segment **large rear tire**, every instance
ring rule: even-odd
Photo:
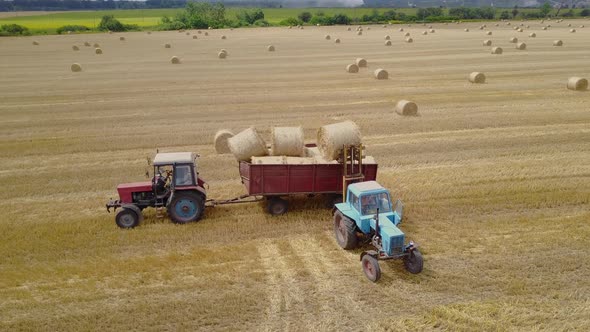
[[[200,220],[203,214],[205,206],[205,201],[202,195],[194,192],[176,192],[170,203],[167,207],[167,210],[170,218],[174,223],[183,224]]]
[[[413,274],[416,274],[420,273],[423,269],[423,258],[420,252],[416,249],[414,249],[409,255],[404,257],[404,264],[407,271]]]
[[[131,209],[127,208],[121,208],[117,213],[115,219],[117,225],[121,228],[128,229],[136,227],[139,223],[140,218],[136,212]]]
[[[369,280],[373,282],[377,282],[379,280],[381,276],[381,272],[380,267],[378,263],[378,260],[372,256],[368,254],[364,255],[361,261],[362,266],[364,274]]]
[[[350,219],[342,214],[338,209],[334,214],[334,229],[336,240],[341,247],[348,250],[356,248],[358,245],[358,238],[356,228],[356,224]]]

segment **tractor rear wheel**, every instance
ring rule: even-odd
[[[127,208],[121,208],[117,213],[115,219],[117,225],[121,228],[123,228],[128,229],[136,227],[139,223],[139,217],[136,212],[131,209]]]
[[[370,281],[375,282],[379,280],[381,276],[381,272],[380,267],[378,263],[378,260],[372,256],[368,254],[367,254],[362,257],[362,258],[361,262],[364,274]]]
[[[268,202],[268,207],[267,205],[268,212],[272,215],[280,215],[285,214],[288,210],[288,202],[285,200],[279,197],[272,197]]]
[[[352,220],[347,217],[343,215],[341,211],[337,210],[334,214],[334,230],[336,239],[339,245],[344,249],[355,249],[358,245],[358,240],[356,228],[356,224]]]
[[[202,195],[192,192],[176,192],[170,203],[167,207],[167,210],[171,220],[175,223],[182,224],[200,220],[203,214],[205,206],[204,205],[204,200]]]
[[[407,271],[413,274],[417,274],[421,272],[423,269],[423,258],[420,252],[416,249],[414,249],[409,255],[404,257],[404,264]]]

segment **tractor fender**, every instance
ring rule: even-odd
[[[378,252],[374,250],[370,250],[368,251],[364,251],[360,256],[360,261],[362,261],[362,260],[365,255],[369,255],[375,258],[376,259],[378,259]]]
[[[143,220],[143,216],[142,212],[140,208],[134,204],[122,204],[121,206],[122,208],[126,208],[132,210],[136,213],[138,217],[138,221],[141,223]]]
[[[169,205],[173,198],[176,192],[180,191],[185,192],[189,192],[193,191],[198,193],[203,196],[203,200],[206,200],[206,192],[204,188],[199,186],[192,186],[190,187],[181,189],[183,190],[178,190],[178,189],[172,192],[169,196],[166,203],[166,206],[170,206]]]

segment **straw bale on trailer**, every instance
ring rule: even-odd
[[[265,142],[254,127],[251,127],[241,132],[227,140],[230,151],[238,161],[243,161],[250,160],[251,157],[265,156],[269,154]]]
[[[418,111],[418,109],[417,104],[411,101],[405,100],[400,100],[396,105],[395,110],[398,114],[406,116],[413,116],[417,115]]]
[[[581,91],[586,90],[587,90],[588,86],[588,80],[583,78],[577,77],[570,77],[567,83],[567,88],[571,90]]]
[[[294,156],[299,157],[304,155],[304,132],[302,127],[274,127],[271,131],[271,151],[273,156]]]
[[[228,143],[228,139],[234,136],[234,135],[231,131],[227,130],[223,129],[225,130],[218,130],[214,138],[214,143],[215,149],[218,154],[224,154],[232,152],[230,151]]]
[[[329,160],[333,160],[337,159],[344,145],[355,145],[361,143],[361,135],[359,127],[352,121],[343,122],[327,125],[320,127],[317,133],[317,142],[318,148],[321,153],[322,157]]]

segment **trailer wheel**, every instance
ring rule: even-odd
[[[363,271],[365,275],[370,281],[375,282],[379,280],[381,276],[381,272],[380,267],[378,263],[378,260],[372,256],[367,254],[368,255],[364,255],[361,261]]]
[[[404,264],[407,271],[413,274],[417,274],[421,272],[423,269],[423,258],[420,252],[416,249],[409,254],[409,255],[404,257]]]
[[[136,227],[139,223],[139,217],[136,212],[131,209],[127,208],[121,208],[117,213],[115,219],[117,225],[121,228],[128,229]]]
[[[204,200],[202,195],[192,192],[177,192],[172,199],[170,203],[167,207],[167,210],[171,220],[175,223],[182,224],[194,221],[199,221],[201,218],[204,211]]]
[[[355,249],[358,245],[358,238],[356,232],[356,224],[350,219],[342,214],[338,209],[334,214],[334,226],[335,236],[338,243],[343,249]]]
[[[286,200],[282,199],[279,197],[272,197],[268,202],[268,207],[267,205],[268,212],[272,215],[280,215],[285,214],[288,210],[288,203]]]

